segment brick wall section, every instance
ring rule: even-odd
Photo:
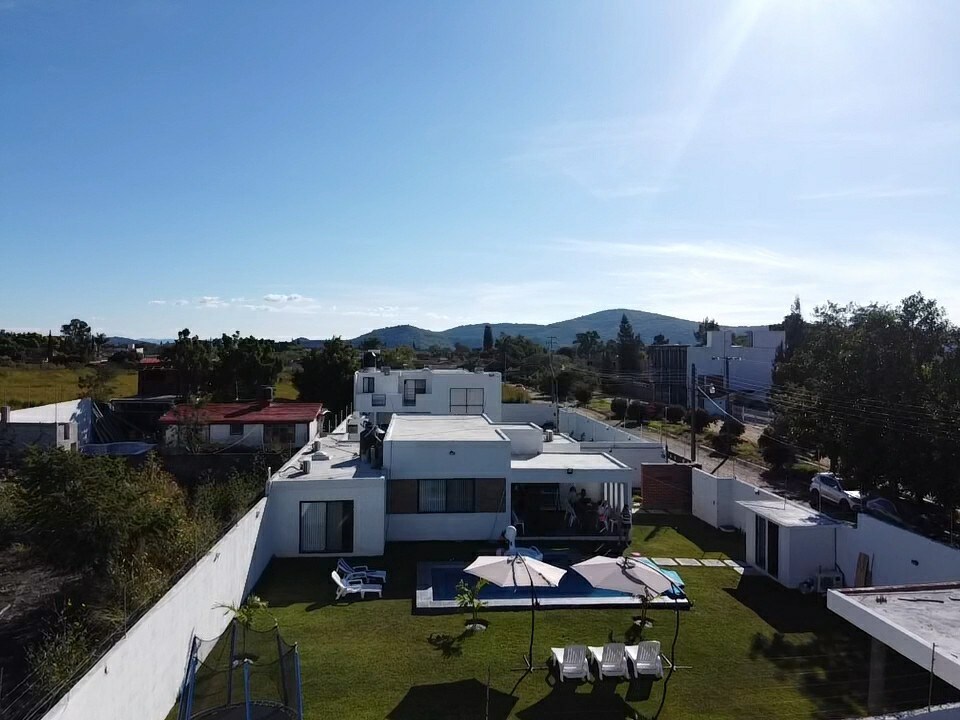
[[[692,469],[690,465],[674,464],[642,464],[641,469],[641,490],[644,508],[670,511],[688,514],[692,513]]]

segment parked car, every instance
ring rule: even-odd
[[[893,499],[881,496],[868,497],[863,504],[863,510],[870,515],[935,539],[942,539],[949,530],[949,514],[930,503],[917,503],[902,499]]]
[[[823,500],[836,505],[845,512],[859,511],[861,507],[861,499],[860,492],[855,490],[848,490],[843,487],[842,480],[833,473],[818,473],[812,477],[809,490],[811,506],[819,509]]]

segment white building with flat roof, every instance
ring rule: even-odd
[[[622,510],[630,506],[633,469],[604,452],[582,452],[577,441],[529,423],[498,423],[485,416],[394,415],[382,440],[373,442],[373,452],[362,452],[360,440],[352,439],[344,424],[336,431],[309,444],[276,473],[270,481],[266,521],[278,555],[381,555],[386,541],[496,540],[509,524],[519,524],[525,537],[620,539],[599,518],[604,500],[618,520],[618,533],[628,534],[630,517],[622,521]],[[585,496],[571,516],[567,506],[571,488]]]
[[[388,368],[365,367],[354,374],[354,410],[356,415],[366,415],[378,425],[386,427],[394,414],[468,415],[486,415],[495,421],[501,420],[501,376],[499,372],[470,371],[459,369],[432,370],[428,368],[413,370],[395,370]]]

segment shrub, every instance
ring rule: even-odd
[[[683,407],[679,405],[670,405],[666,410],[666,418],[669,423],[679,423],[683,421],[685,417],[685,411]]]
[[[728,435],[735,438],[741,437],[745,431],[745,427],[743,423],[733,418],[727,418],[723,423],[720,430],[720,434]]]
[[[473,585],[468,585],[465,581],[461,580],[456,587],[457,592],[456,597],[457,606],[472,611],[472,623],[475,627],[478,623],[478,617],[479,611],[486,607],[486,603],[480,599],[479,595],[483,588],[488,584],[486,579],[481,578]]]
[[[0,483],[0,549],[17,540],[22,531],[22,488],[15,482],[6,481]]]
[[[731,455],[739,439],[732,434],[720,432],[711,436],[709,440],[712,447],[718,452],[724,455]]]
[[[611,411],[615,418],[623,420],[626,415],[628,406],[627,399],[618,397],[611,400]]]
[[[587,405],[591,399],[593,394],[593,390],[588,384],[579,384],[574,387],[573,394],[578,403],[582,405]]]
[[[711,423],[712,419],[707,411],[701,408],[697,408],[693,411],[687,411],[684,417],[684,422],[689,425],[692,425],[697,433],[703,432]]]
[[[792,465],[795,460],[795,453],[792,447],[786,445],[776,437],[774,428],[768,426],[760,436],[758,440],[758,445],[761,455],[766,462],[773,467],[779,469]]]
[[[66,607],[47,623],[42,633],[41,640],[27,651],[28,662],[36,677],[42,691],[52,692],[66,683],[77,673],[78,669],[86,667],[93,645],[83,621],[68,602]]]
[[[636,400],[631,400],[628,405],[626,416],[630,420],[638,423],[642,421],[646,411],[646,404]]]
[[[664,419],[665,407],[662,403],[656,402],[647,403],[647,416],[651,419]]]

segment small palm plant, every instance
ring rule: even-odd
[[[484,627],[479,621],[478,615],[479,611],[486,607],[486,603],[480,599],[479,595],[482,590],[487,584],[487,580],[481,578],[472,586],[462,580],[458,583],[457,588],[456,600],[458,607],[472,610],[472,621],[469,628],[473,630]]]
[[[226,604],[220,604],[215,607],[224,609],[228,614],[232,614],[234,619],[245,629],[252,629],[257,617],[262,613],[271,617],[276,624],[276,619],[268,610],[268,602],[254,595],[248,597],[246,602],[240,605]]]

